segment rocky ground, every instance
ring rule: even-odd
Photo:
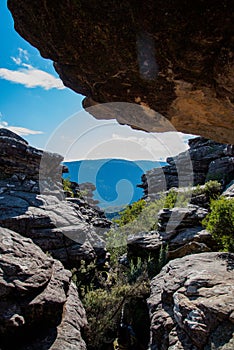
[[[102,238],[103,233],[111,224],[98,209],[92,208],[83,198],[66,198],[62,188],[62,171],[66,171],[61,164],[63,158],[57,154],[45,153],[28,145],[24,139],[10,131],[5,129],[0,129],[0,231],[0,292],[1,296],[0,337],[0,349],[15,349],[15,343],[18,343],[17,349],[87,349],[80,332],[87,324],[86,316],[75,286],[71,281],[71,272],[64,269],[63,264],[70,269],[79,266],[81,260],[90,261],[103,260],[106,254],[104,242]]]
[[[78,295],[76,286],[71,282],[71,272],[63,268],[78,268],[81,260],[103,262],[106,255],[104,236],[111,224],[97,208],[93,208],[82,198],[66,197],[62,189],[61,176],[64,169],[61,165],[62,158],[58,155],[46,153],[29,146],[25,140],[8,130],[0,129],[0,146],[2,150],[0,157],[0,232],[0,292],[1,296],[0,335],[0,346],[2,350],[12,350],[16,339],[20,350],[39,349],[87,349],[81,334],[87,326],[85,312]],[[151,349],[231,350],[233,346],[233,273],[234,259],[233,254],[223,253],[213,253],[217,248],[209,232],[203,229],[201,222],[207,215],[209,208],[207,194],[192,196],[192,203],[185,208],[162,209],[159,213],[157,230],[128,236],[128,259],[139,257],[143,259],[153,255],[158,256],[162,247],[167,246],[167,259],[171,260],[151,282],[151,292],[148,302],[151,320]],[[192,159],[199,159],[200,169],[204,169],[202,178],[213,162],[227,158],[223,185],[233,175],[232,148],[201,139],[195,139],[192,143]],[[234,196],[233,181],[223,195],[230,199]],[[208,147],[215,151],[206,157]],[[79,191],[78,185],[73,184],[73,190]],[[201,154],[205,156],[202,166]],[[222,341],[219,334],[223,334]]]
[[[71,272],[64,269],[63,265],[59,261],[54,259],[43,253],[41,249],[33,243],[31,239],[25,238],[17,233],[0,227],[0,293],[1,297],[0,306],[1,311],[0,316],[0,345],[1,349],[16,349],[17,343],[17,349],[26,350],[32,349],[39,350],[53,349],[56,350],[75,350],[79,349],[83,350],[87,348],[81,336],[81,330],[85,327],[87,323],[84,309],[79,299],[75,285],[71,281]]]
[[[173,260],[164,267],[160,273],[151,281],[151,295],[148,302],[151,318],[151,349],[185,350],[231,350],[234,346],[234,322],[233,318],[234,312],[234,275],[233,271],[234,267],[234,254],[222,253],[202,253]]]

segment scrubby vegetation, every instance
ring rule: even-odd
[[[177,189],[171,189],[167,194],[163,193],[159,194],[159,199],[149,202],[141,200],[130,205],[120,213],[120,218],[114,221],[117,225],[108,232],[106,241],[107,243],[107,248],[111,253],[112,259],[115,260],[122,254],[126,253],[126,244],[127,236],[131,234],[136,234],[142,232],[148,232],[156,229],[158,221],[158,214],[160,210],[164,208],[185,207],[190,203],[191,198],[201,195],[205,195],[208,203],[213,199],[217,199],[221,192],[221,184],[216,181],[209,181],[203,186],[197,186],[194,188],[186,188],[182,191]]]
[[[99,349],[108,349],[107,344],[118,344],[122,340],[117,336],[125,305],[136,305],[130,312],[132,318],[139,311],[139,325],[146,321],[147,312],[143,312],[138,310],[139,300],[143,303],[149,294],[149,282],[152,277],[158,274],[167,261],[167,246],[162,244],[160,252],[144,258],[136,257],[129,257],[126,266],[119,264],[119,260],[123,254],[127,253],[127,237],[131,234],[150,231],[156,229],[159,211],[163,208],[171,208],[175,206],[186,207],[193,197],[204,195],[210,204],[210,213],[203,223],[217,241],[221,250],[234,251],[233,229],[234,225],[234,199],[230,200],[220,197],[221,185],[216,181],[210,181],[204,186],[199,186],[182,190],[172,189],[166,194],[161,194],[157,200],[150,202],[141,200],[130,205],[121,212],[119,219],[113,220],[114,226],[106,235],[106,246],[111,258],[102,265],[97,265],[95,261],[89,264],[82,262],[80,268],[73,271],[73,279],[77,286],[87,313],[88,325],[85,335],[90,350]],[[138,350],[136,337],[133,348]],[[125,322],[133,323],[126,318]],[[135,327],[137,328],[137,320]]]
[[[119,327],[124,307],[126,303],[131,303],[132,300],[140,300],[144,301],[149,295],[149,278],[143,262],[140,259],[135,267],[132,262],[129,267],[119,266],[116,264],[98,266],[94,263],[86,265],[84,261],[81,263],[81,267],[77,270],[73,270],[73,280],[77,286],[81,298],[87,314],[88,322],[88,328],[86,329],[85,336],[90,350],[99,349],[105,349],[106,343],[113,343],[117,337]],[[126,323],[131,321],[125,318]],[[136,311],[132,310],[131,315]]]
[[[119,226],[123,226],[135,220],[145,207],[146,206],[146,202],[143,200],[138,200],[140,201],[134,202],[134,203],[127,206],[127,207],[124,211],[120,212],[120,218],[113,221],[116,222]]]
[[[214,180],[209,180],[211,181],[206,182],[204,186],[197,185],[195,189],[193,191],[193,195],[199,195],[204,194],[208,196],[209,200],[216,199],[220,196],[222,188],[222,186],[218,181]]]
[[[83,198],[87,195],[88,191],[89,190],[80,190],[78,185],[77,184],[77,183],[71,181],[69,177],[62,179],[63,189],[67,197],[76,198]]]
[[[218,244],[220,250],[234,252],[234,199],[228,199],[224,197],[220,197],[219,199],[211,201],[210,209],[211,211],[209,215],[203,220],[203,224],[206,228],[212,235]]]
[[[74,191],[73,193],[71,182],[69,178],[66,178],[62,180],[63,186],[64,193],[65,191],[67,195],[73,198],[74,196]]]

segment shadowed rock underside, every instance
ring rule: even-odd
[[[234,143],[233,129],[234,125],[233,108],[233,83],[234,79],[233,58],[232,13],[229,0],[218,1],[213,0],[190,2],[186,0],[135,1],[131,0],[118,2],[109,0],[104,2],[96,1],[72,0],[64,1],[8,0],[8,5],[13,15],[16,29],[26,40],[39,49],[42,56],[53,60],[55,68],[66,86],[86,96],[83,104],[85,108],[93,106],[90,112],[98,118],[115,118],[121,122],[146,131],[159,131],[158,113],[167,118],[178,131],[197,134],[225,143]],[[118,116],[118,108],[112,107],[110,112],[96,105],[108,102],[127,102],[142,105],[137,117],[132,110],[124,116]],[[148,107],[156,112],[149,112]]]

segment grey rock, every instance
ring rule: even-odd
[[[234,160],[232,152],[232,145],[221,144],[211,140],[206,139],[202,137],[199,137],[189,140],[189,144],[190,148],[176,156],[167,158],[169,165],[165,166],[160,169],[158,168],[147,171],[142,177],[142,183],[139,187],[143,187],[146,196],[152,200],[156,199],[159,192],[165,191],[173,187],[183,187],[201,185],[210,180],[218,180],[225,187],[234,177]]]
[[[233,198],[234,196],[234,180],[229,184],[228,184],[227,188],[225,190],[222,195],[228,198]]]
[[[100,257],[105,256],[105,245],[101,235],[109,228],[111,223],[96,209],[92,208],[85,200],[75,201],[67,201],[62,189],[62,180],[61,178],[63,166],[60,164],[63,159],[60,155],[52,153],[47,153],[29,146],[22,138],[8,130],[0,129],[0,145],[1,149],[0,162],[0,226],[7,228],[19,233],[24,236],[30,238],[46,252],[63,262],[65,266],[71,268],[79,264],[81,259],[89,261]],[[72,183],[75,191],[79,187],[76,183]]]
[[[145,258],[146,257],[150,255],[154,255],[158,253],[163,243],[162,237],[160,235],[157,231],[153,231],[149,232],[144,232],[137,234],[133,235],[129,235],[127,239],[128,257],[136,257],[136,256]]]
[[[201,225],[201,221],[205,218],[208,213],[207,209],[194,205],[189,205],[184,208],[175,207],[171,209],[163,209],[159,212],[158,217],[158,230],[161,232],[163,236],[171,235],[177,230],[178,230],[190,227],[199,226]]]
[[[77,265],[81,259],[88,260],[93,260],[97,255],[95,249],[97,246],[99,254],[105,254],[105,246],[104,242],[96,232],[93,226],[85,220],[82,214],[77,212],[77,206],[75,209],[72,204],[65,201],[60,201],[57,197],[53,196],[38,195],[25,192],[23,193],[11,190],[11,194],[9,196],[6,191],[0,198],[0,225],[15,231],[26,237],[30,238],[44,250],[42,251],[51,253],[53,257],[58,259],[64,263],[67,267],[73,267]],[[102,247],[102,253],[99,248]],[[92,245],[90,242],[92,239]]]
[[[41,249],[37,246],[29,239],[7,229],[0,228],[0,296],[1,294],[0,307],[1,311],[0,318],[0,346],[2,350],[13,349],[17,343],[17,349],[41,349],[45,350],[52,349],[56,350],[71,349],[71,350],[80,349],[84,350],[86,347],[81,335],[81,330],[87,323],[84,309],[80,301],[75,287],[71,281],[71,272],[63,268],[62,264],[43,253]]]
[[[28,145],[26,141],[19,136],[9,130],[1,129],[0,136],[0,141],[1,157],[0,168],[1,178],[9,177],[13,176],[13,180],[16,181],[16,175],[19,180],[23,174],[28,179],[35,180],[39,180],[39,169],[40,173],[41,179],[46,178],[50,178],[58,181],[61,176],[62,172],[62,167],[61,163],[63,159],[60,155],[39,150]]]
[[[207,174],[207,179],[211,180],[215,180],[222,181],[223,184],[226,185],[232,180],[234,179],[234,156],[228,156],[213,160],[209,165],[208,173]]]
[[[151,323],[151,339],[150,343],[151,349],[180,350],[200,350],[204,349],[221,350],[232,349],[234,342],[233,334],[234,330],[233,313],[234,315],[234,276],[233,272],[234,266],[234,255],[229,253],[202,253],[184,257],[169,262],[155,278],[151,281],[151,295],[148,301],[148,306],[150,311]]]

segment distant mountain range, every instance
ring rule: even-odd
[[[81,160],[65,162],[63,163],[69,168],[69,173],[64,175],[64,177],[69,177],[71,181],[79,182],[79,184],[88,182],[94,184],[96,188],[93,198],[101,202],[98,204],[101,208],[111,210],[112,207],[122,207],[133,202],[138,200],[142,197],[143,193],[142,189],[136,186],[141,183],[141,178],[142,174],[151,169],[160,167],[165,165],[167,162],[159,161],[153,161],[143,160],[131,161],[123,159],[100,159],[96,160]]]

